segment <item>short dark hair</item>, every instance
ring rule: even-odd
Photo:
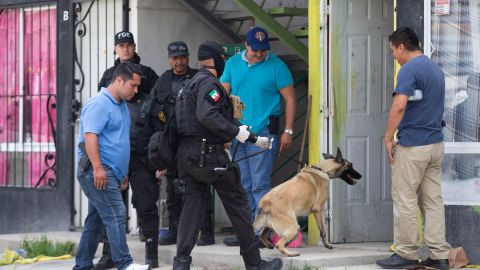
[[[396,47],[400,45],[401,44],[403,44],[408,51],[413,51],[420,50],[420,45],[418,37],[413,29],[412,29],[408,27],[400,27],[389,36],[389,42]]]
[[[136,74],[142,77],[142,69],[140,65],[133,63],[120,63],[115,70],[113,74],[113,77],[112,82],[118,77],[120,77],[125,81],[131,80],[133,78],[133,74]]]

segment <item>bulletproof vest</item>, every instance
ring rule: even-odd
[[[223,89],[223,88],[219,81],[212,76],[204,72],[198,72],[191,80],[186,83],[183,89],[182,88],[176,98],[175,107],[177,126],[177,131],[180,136],[199,137],[207,139],[207,141],[214,143],[223,143],[222,136],[219,134],[214,134],[200,123],[197,118],[195,113],[197,104],[196,103],[198,91],[199,87],[206,87],[219,89]],[[231,106],[230,99],[223,97],[219,102],[218,106],[222,115],[229,120],[233,120],[233,107]],[[204,80],[209,80],[209,83],[199,83]]]
[[[132,101],[128,102],[127,103],[129,109],[131,120],[130,137],[130,141],[131,153],[142,155],[147,155],[147,148],[150,138],[153,133],[153,131],[149,124],[149,120],[150,114],[147,112],[151,111],[152,101],[149,95],[139,92]]]

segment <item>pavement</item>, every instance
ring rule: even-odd
[[[282,259],[286,270],[318,269],[331,270],[355,270],[380,269],[373,264],[376,260],[384,258],[390,255],[389,249],[390,243],[357,243],[353,244],[334,244],[334,249],[330,250],[322,246],[310,247],[304,246],[296,250],[302,254],[297,257],[287,257],[275,250],[261,249],[262,258],[270,259],[278,257]],[[223,238],[232,235],[216,234],[216,244],[211,246],[195,247],[192,253],[193,263],[192,270],[209,269],[215,270],[234,269],[243,269],[243,262],[240,256],[238,247],[228,247],[222,244]],[[52,241],[71,241],[78,242],[80,238],[80,232],[48,232],[46,233],[16,234],[8,234],[0,235],[0,251],[6,248],[17,249],[25,237],[31,239],[45,234]],[[18,265],[0,266],[0,270],[64,270],[71,269],[74,264],[74,259],[68,260],[35,263],[30,265]],[[159,269],[172,269],[171,265],[176,251],[176,245],[169,246],[159,246],[159,259],[161,263]],[[128,236],[128,243],[133,260],[142,264],[144,256],[144,243],[140,242],[136,236]],[[101,254],[101,244],[97,251],[97,259]]]

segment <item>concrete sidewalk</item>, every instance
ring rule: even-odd
[[[378,269],[373,263],[378,259],[384,258],[390,255],[389,249],[389,243],[362,243],[358,244],[335,244],[333,250],[329,250],[323,247],[305,247],[298,249],[302,256],[288,258],[281,254],[276,250],[271,250],[263,249],[261,252],[263,258],[273,258],[277,257],[282,258],[284,265],[283,269],[295,269],[302,270],[304,266],[317,267],[321,269],[332,270],[356,269],[360,270],[371,269]],[[222,244],[223,238],[230,235],[219,235],[216,235],[216,245],[200,247],[195,247],[192,254],[194,269],[243,269],[243,262],[240,256],[238,247],[228,247]],[[38,237],[44,234],[51,240],[79,242],[80,236],[80,232],[47,232],[49,233],[14,234],[0,235],[0,250],[7,248],[18,248],[25,237],[31,238]],[[74,264],[74,260],[60,261],[38,263],[31,265],[2,266],[0,270],[28,270],[32,269],[41,270],[64,270],[71,269]],[[159,269],[170,269],[176,249],[175,245],[170,246],[159,246],[159,260],[163,263]],[[137,237],[132,237],[128,236],[128,243],[131,253],[135,261],[141,263],[144,258],[144,243],[140,242]],[[101,245],[97,252],[97,257],[100,257]]]

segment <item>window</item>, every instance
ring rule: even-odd
[[[0,187],[55,187],[55,140],[56,118],[56,5],[43,5],[40,6],[0,10],[0,66]]]
[[[446,153],[443,164],[443,191],[446,204],[474,205],[480,203],[480,68],[480,59],[477,52],[480,47],[480,0],[468,0],[450,1],[448,9],[441,9],[433,0],[430,5],[426,5],[427,18],[430,17],[430,25],[426,19],[427,31],[426,37],[431,36],[430,40],[425,41],[426,48],[432,59],[445,73],[446,91],[444,120],[446,124],[444,131],[446,146]]]

